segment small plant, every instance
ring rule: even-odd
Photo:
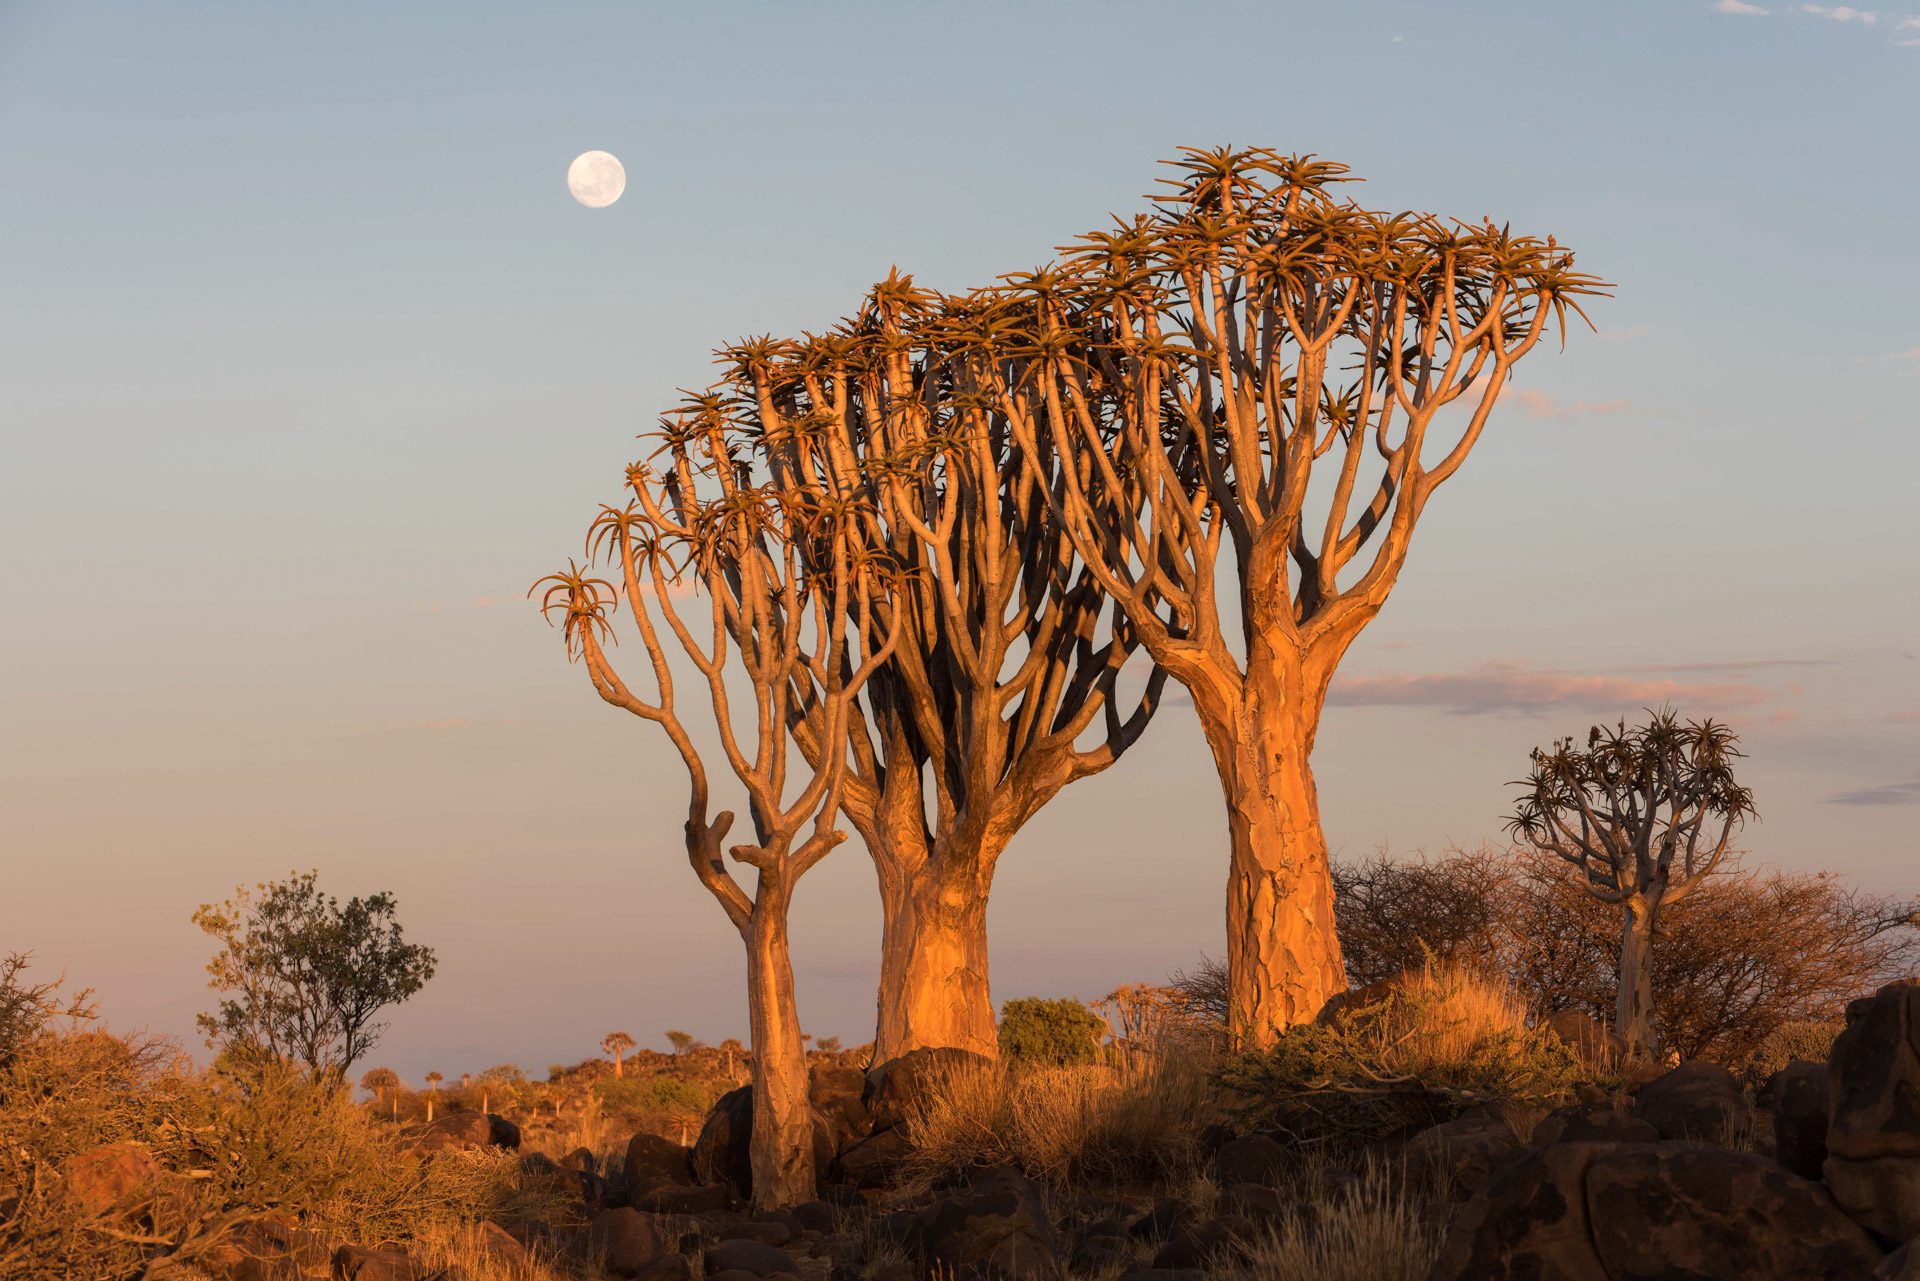
[[[1765,1038],[1749,1063],[1745,1076],[1755,1084],[1763,1084],[1771,1076],[1796,1060],[1824,1061],[1829,1058],[1834,1041],[1845,1026],[1841,1021],[1794,1021],[1783,1024]]]
[[[1233,1109],[1251,1126],[1284,1129],[1307,1141],[1362,1142],[1380,1138],[1408,1124],[1430,1125],[1449,1120],[1472,1105],[1508,1101],[1554,1104],[1570,1095],[1583,1070],[1572,1051],[1543,1028],[1529,1028],[1519,997],[1458,967],[1431,967],[1404,976],[1379,1000],[1343,1010],[1328,1023],[1305,1024],[1289,1030],[1270,1051],[1242,1053],[1225,1061],[1215,1073],[1217,1082],[1238,1097]]]
[[[1090,1064],[1102,1061],[1102,1039],[1108,1025],[1077,999],[1020,998],[1006,1002],[1002,1009],[998,1038],[1001,1055],[1010,1063],[1060,1067]]]

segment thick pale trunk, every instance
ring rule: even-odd
[[[1287,1028],[1312,1020],[1332,996],[1348,987],[1335,928],[1329,860],[1309,761],[1325,684],[1303,677],[1298,667],[1270,661],[1249,669],[1240,697],[1230,702],[1196,696],[1195,703],[1219,770],[1229,818],[1230,856],[1227,903],[1230,1033],[1235,1044],[1252,1048],[1270,1047]]]
[[[1619,988],[1616,1011],[1616,1032],[1627,1042],[1632,1058],[1658,1060],[1660,1047],[1653,1023],[1652,966],[1654,914],[1645,904],[1630,900],[1626,905],[1622,942]]]
[[[933,864],[923,864],[912,873],[899,867],[882,867],[883,936],[874,1063],[882,1063],[919,1048],[954,1047],[997,1059],[997,1039],[989,986],[986,911],[992,864],[982,873],[977,849],[960,872],[940,875]]]
[[[787,934],[787,903],[777,887],[768,885],[764,875],[746,936],[752,1048],[753,1121],[750,1150],[754,1206],[764,1209],[785,1208],[814,1199],[813,1130],[808,1073],[796,1005]]]

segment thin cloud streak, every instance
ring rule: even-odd
[[[1629,399],[1623,398],[1600,402],[1577,401],[1571,406],[1561,407],[1552,395],[1533,389],[1522,389],[1512,393],[1527,414],[1537,420],[1569,420],[1588,414],[1607,415],[1633,412]]]
[[[1805,3],[1802,7],[1802,12],[1843,22],[1858,21],[1864,25],[1871,26],[1876,24],[1879,16],[1878,11],[1869,11],[1857,10],[1847,6],[1824,7]]]
[[[1828,798],[1828,803],[1846,805],[1876,806],[1920,804],[1920,780],[1893,784],[1836,794]]]
[[[1328,703],[1339,706],[1442,706],[1455,714],[1470,715],[1501,711],[1524,712],[1566,708],[1602,712],[1667,704],[1718,708],[1752,706],[1771,698],[1773,691],[1747,683],[1687,684],[1671,680],[1638,680],[1615,676],[1587,676],[1531,669],[1523,664],[1493,664],[1475,672],[1338,678],[1330,688]]]
[[[1765,16],[1769,13],[1767,9],[1738,0],[1719,0],[1713,7],[1715,11],[1723,13],[1747,16]]]

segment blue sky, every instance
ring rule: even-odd
[[[1910,892],[1920,769],[1917,396],[1920,17],[1839,7],[1689,3],[1424,4],[371,5],[0,4],[0,942],[100,988],[115,1026],[188,1034],[208,949],[186,917],[236,884],[311,866],[340,894],[394,889],[412,933],[441,950],[442,976],[397,1018],[382,1056],[405,1075],[579,1059],[616,1026],[652,1044],[671,1026],[714,1040],[744,1031],[738,943],[677,852],[681,776],[647,731],[601,706],[521,594],[569,555],[656,411],[709,378],[708,351],[735,336],[827,325],[893,265],[953,290],[1046,260],[1053,246],[1138,206],[1176,147],[1227,142],[1318,153],[1354,166],[1362,201],[1554,233],[1618,289],[1565,348],[1531,355],[1476,456],[1430,505],[1396,598],[1350,656],[1316,755],[1329,841],[1348,855],[1493,836],[1529,747],[1659,699],[1739,725],[1764,821],[1747,834],[1754,856]],[[995,994],[1094,995],[1219,950],[1225,840],[1217,784],[1187,710],[1173,707],[1120,767],[1066,791],[1002,861],[992,913]],[[795,944],[803,1019],[818,1034],[869,1035],[877,926],[870,867],[849,846],[802,887]],[[626,164],[624,199],[591,212],[565,192],[567,162],[597,147]]]

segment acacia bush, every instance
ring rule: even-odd
[[[1732,857],[1691,896],[1663,912],[1654,960],[1655,1020],[1662,1042],[1685,1058],[1708,1059],[1736,1069],[1746,1066],[1773,1031],[1790,1022],[1820,1022],[1837,1018],[1846,1001],[1909,972],[1920,955],[1912,903],[1854,891],[1836,874],[1745,867]],[[1362,985],[1422,966],[1429,954],[1442,960],[1468,957],[1513,985],[1535,1020],[1568,1009],[1610,1022],[1618,989],[1621,923],[1618,909],[1591,897],[1557,863],[1525,851],[1484,845],[1475,851],[1452,848],[1439,857],[1394,861],[1384,856],[1335,868],[1336,913],[1350,980]]]
[[[1057,1066],[1069,1066],[1095,1063],[1102,1059],[1102,1041],[1108,1026],[1083,1003],[1071,998],[1021,998],[1007,1001],[1002,1008],[997,1039],[1001,1055],[1011,1063]]]
[[[1328,1020],[1291,1028],[1271,1050],[1244,1052],[1224,1059],[1214,1078],[1235,1097],[1230,1109],[1249,1126],[1287,1131],[1302,1141],[1341,1145],[1380,1139],[1408,1125],[1425,1126],[1447,1121],[1474,1105],[1517,1102],[1547,1107],[1566,1101],[1585,1072],[1571,1050],[1542,1028],[1530,1026],[1523,1000],[1512,990],[1457,965],[1430,964],[1404,974],[1375,999],[1346,1006]]]

